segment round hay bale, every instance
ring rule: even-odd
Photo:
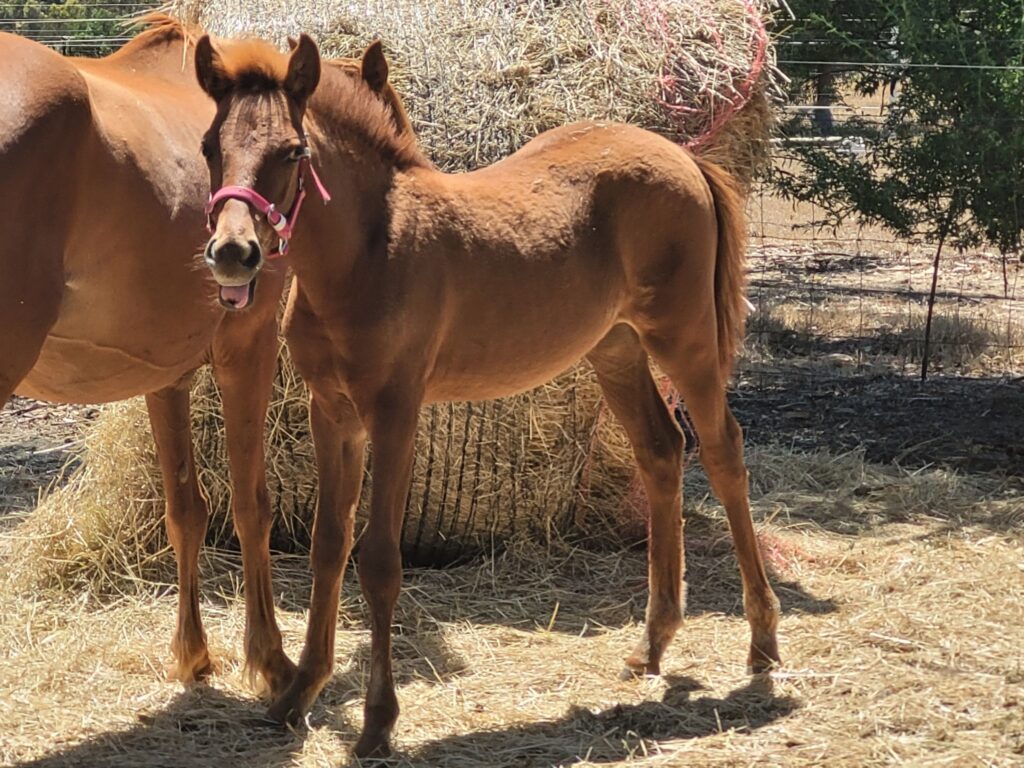
[[[179,0],[171,3],[173,13],[223,36],[256,35],[282,43],[301,29],[316,37],[325,56],[355,56],[372,40],[381,39],[392,65],[392,79],[403,98],[424,149],[445,170],[466,170],[498,161],[544,130],[585,118],[635,123],[703,152],[748,183],[766,161],[775,122],[770,102],[782,97],[784,77],[778,70],[767,27],[776,4],[773,0],[535,0],[529,3],[500,0],[312,0],[295,5],[281,0]]]
[[[749,182],[764,162],[774,121],[771,106],[781,80],[764,26],[771,4],[766,0],[542,0],[533,2],[433,0],[309,0],[297,5],[278,0],[172,2],[171,11],[220,35],[256,34],[280,40],[302,29],[318,37],[326,56],[353,55],[374,38],[381,38],[394,65],[392,78],[405,101],[421,142],[442,169],[468,169],[499,160],[545,129],[583,118],[634,122],[697,149]],[[600,405],[600,392],[588,367],[580,366],[539,390],[502,401],[430,406],[421,416],[413,480],[403,528],[403,552],[407,562],[439,564],[457,561],[523,532],[539,537],[581,535],[617,542],[642,539],[646,532],[646,501],[624,433]],[[87,440],[82,463],[65,486],[49,495],[19,531],[27,567],[64,586],[71,582],[115,587],[130,579],[170,578],[174,571],[162,524],[162,490],[142,400],[108,407]],[[278,550],[301,551],[307,548],[317,486],[304,389],[283,352],[267,427],[267,471],[275,517],[272,545]],[[193,391],[193,426],[201,478],[213,514],[207,544],[236,548],[229,518],[230,493],[219,399],[210,373],[199,373]],[[368,487],[358,514],[365,520]]]
[[[447,564],[469,558],[518,534],[541,540],[570,534],[584,523],[575,502],[599,412],[600,394],[592,373],[582,365],[540,388],[502,401],[430,405],[421,412],[413,479],[406,509],[402,546],[404,559],[411,564]],[[63,487],[51,491],[18,529],[21,562],[32,584],[75,588],[85,585],[105,591],[121,589],[128,582],[173,579],[174,565],[163,525],[162,483],[143,399],[106,406],[86,437],[80,463]],[[317,496],[317,476],[308,422],[308,396],[283,347],[266,429],[268,484],[274,516],[271,547],[284,552],[307,552]],[[210,370],[201,369],[192,386],[192,423],[199,477],[212,514],[205,544],[218,549],[238,549],[230,518],[230,487],[220,398]],[[357,516],[357,533],[368,513],[370,483],[366,482]],[[373,449],[368,452],[368,482]]]

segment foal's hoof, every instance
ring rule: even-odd
[[[619,678],[622,681],[628,681],[660,676],[660,670],[657,666],[646,668],[635,668],[627,665],[620,671]]]
[[[646,637],[640,641],[629,655],[624,660],[625,666],[620,675],[620,680],[624,680],[660,675],[660,654],[652,653],[650,640]]]
[[[296,674],[283,694],[274,700],[268,709],[267,715],[272,720],[285,725],[297,726],[305,721],[305,716],[310,710],[323,684],[311,684],[309,676],[303,674],[300,669]]]
[[[392,752],[389,743],[388,735],[380,733],[371,734],[364,731],[353,750],[354,755],[361,759],[385,759],[391,756]]]
[[[782,666],[776,639],[772,638],[765,638],[759,642],[751,644],[748,660],[748,674],[763,674]]]
[[[305,710],[293,702],[291,698],[286,695],[273,701],[267,711],[267,715],[268,719],[279,724],[289,726],[296,727],[303,723],[305,719]]]

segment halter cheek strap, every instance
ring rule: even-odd
[[[222,187],[210,196],[205,208],[208,230],[214,232],[213,211],[220,202],[230,199],[240,200],[266,217],[267,221],[279,236],[278,246],[266,255],[268,259],[278,258],[287,254],[289,242],[306,194],[304,181],[307,173],[311,176],[319,195],[325,204],[332,198],[313,168],[308,147],[299,162],[297,188],[294,200],[287,214],[281,213],[274,205],[252,188],[232,185]]]

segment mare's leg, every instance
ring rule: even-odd
[[[643,674],[658,674],[662,655],[682,622],[685,605],[683,534],[683,520],[681,512],[683,436],[669,413],[650,372],[647,355],[634,331],[624,324],[613,329],[588,355],[597,375],[608,406],[627,431],[651,505],[648,542],[649,558],[649,594],[643,638],[626,660],[627,671]]]
[[[725,508],[734,543],[742,580],[745,611],[753,634],[747,664],[754,673],[764,671],[780,661],[776,633],[780,611],[778,601],[768,581],[756,539],[748,500],[748,478],[743,456],[742,432],[726,401],[726,381],[719,364],[713,315],[710,321],[702,325],[674,322],[668,323],[658,332],[647,332],[642,337],[642,343],[671,379],[685,403],[700,440],[700,457],[713,490]]]
[[[268,317],[254,324],[245,322],[248,318],[227,317],[214,342],[213,366],[223,402],[226,437],[232,487],[232,513],[242,552],[246,613],[245,651],[247,672],[261,675],[273,698],[289,685],[294,675],[295,666],[283,651],[281,634],[275,619],[269,546],[272,517],[265,473],[264,437],[266,417],[276,366],[278,344],[275,317],[271,310]]]
[[[313,583],[306,640],[296,675],[290,686],[270,707],[269,716],[277,721],[295,723],[303,717],[332,673],[334,662],[335,634],[342,576],[352,548],[354,521],[361,491],[366,433],[351,402],[346,399],[318,397],[316,385],[311,383],[310,421],[319,475],[319,499],[314,523],[311,556]]]
[[[403,512],[409,489],[420,398],[388,393],[377,399],[371,412],[368,425],[373,446],[373,472],[372,501],[368,524],[360,545],[358,560],[358,573],[363,593],[369,607],[371,622],[371,669],[365,704],[363,730],[354,750],[357,757],[384,756],[390,753],[389,740],[391,730],[398,717],[399,709],[392,673],[391,652],[391,623],[401,584],[400,536]]]
[[[168,674],[171,678],[186,683],[204,679],[213,671],[200,615],[198,587],[198,556],[207,529],[208,508],[199,486],[195,469],[190,418],[190,384],[193,376],[189,374],[176,384],[145,396],[162,475],[165,499],[165,523],[169,540],[176,555],[178,578],[178,607],[177,626],[171,645],[175,661]]]

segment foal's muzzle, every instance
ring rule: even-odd
[[[221,304],[228,309],[240,310],[249,305],[254,298],[256,277],[264,261],[261,247],[257,241],[234,238],[219,241],[215,236],[208,242],[205,252],[205,260],[219,286],[219,299]]]

